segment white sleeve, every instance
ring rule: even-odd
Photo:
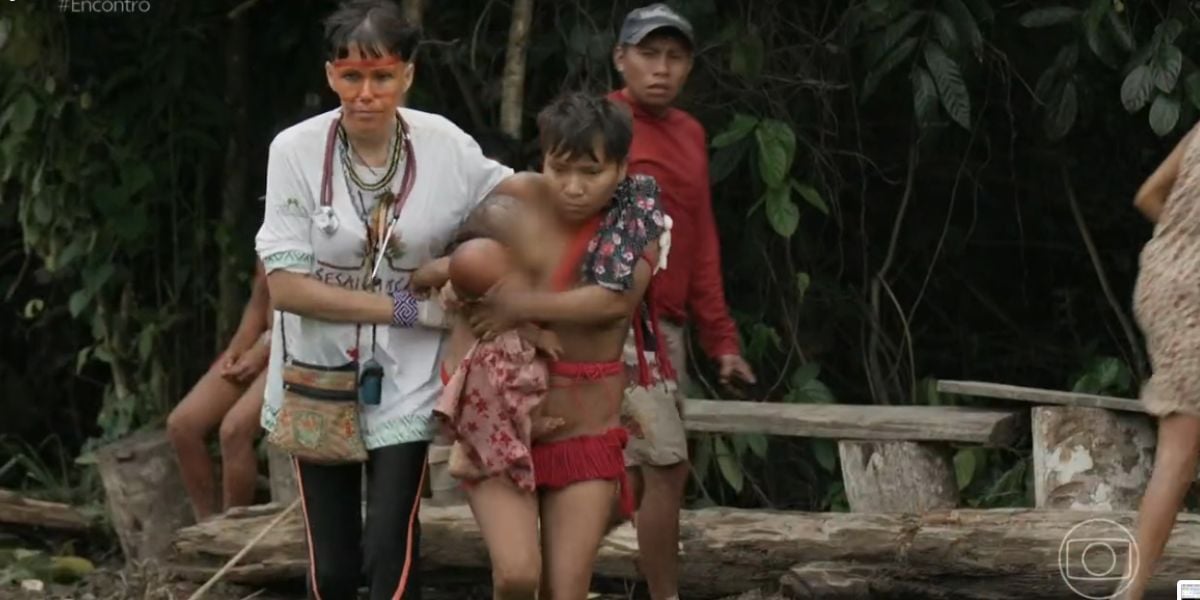
[[[484,156],[478,143],[471,137],[464,132],[460,132],[458,145],[459,163],[458,171],[464,175],[466,180],[466,207],[468,212],[487,196],[502,181],[513,174],[512,169],[496,161]]]
[[[305,274],[311,273],[313,264],[313,250],[311,242],[312,215],[316,204],[312,191],[305,183],[294,152],[277,137],[270,146],[267,171],[264,219],[256,238],[256,250],[268,274],[279,269]]]

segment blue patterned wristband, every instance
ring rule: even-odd
[[[419,315],[419,307],[418,300],[407,290],[398,290],[392,293],[393,305],[393,314],[392,325],[404,328],[412,328],[418,323]]]

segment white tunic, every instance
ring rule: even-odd
[[[313,216],[319,203],[326,136],[338,110],[312,117],[279,133],[270,145],[264,222],[256,237],[256,248],[268,273],[281,269],[302,273],[336,286],[360,290],[367,232],[349,192],[336,149],[332,165],[332,205],[339,227],[330,235],[314,225]],[[409,129],[416,161],[415,183],[394,229],[403,249],[397,257],[385,259],[379,273],[383,293],[406,287],[413,270],[441,254],[469,211],[512,170],[483,156],[475,141],[443,116],[407,109],[399,109]],[[384,369],[381,404],[362,406],[363,432],[368,449],[433,438],[435,427],[431,411],[441,387],[436,366],[444,331],[419,326],[409,329],[381,325],[376,328],[378,351],[373,355]],[[266,390],[261,422],[268,431],[273,429],[282,400],[282,329],[286,328],[287,351],[297,360],[316,365],[339,366],[350,361],[355,345],[355,324],[333,323],[276,312]],[[358,349],[361,362],[371,357],[371,325],[363,325]],[[392,182],[392,192],[398,192],[403,173],[403,162]],[[367,193],[369,210],[375,200]],[[370,180],[377,179],[360,170]]]

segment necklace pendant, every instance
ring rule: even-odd
[[[390,207],[395,200],[395,196],[393,192],[389,190],[385,190],[385,191],[377,195],[377,200],[379,204],[385,207]]]
[[[321,206],[313,213],[312,218],[314,225],[326,235],[331,236],[335,234],[339,228],[339,221],[336,214],[331,206]]]

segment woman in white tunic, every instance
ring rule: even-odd
[[[368,450],[366,528],[360,527],[362,464],[326,465],[296,461],[308,539],[310,596],[322,600],[353,599],[364,576],[372,599],[419,598],[417,513],[428,444],[435,432],[431,411],[440,388],[436,365],[443,331],[418,324],[419,300],[409,292],[411,274],[422,264],[441,254],[456,228],[475,205],[511,175],[510,169],[484,157],[471,138],[444,117],[399,107],[411,83],[418,30],[406,24],[397,7],[385,0],[350,0],[325,21],[330,60],[325,64],[329,85],[341,98],[341,108],[298,123],[277,135],[270,147],[265,217],[257,238],[257,250],[266,268],[277,316],[262,422],[267,431],[275,429],[283,394],[281,374],[285,351],[297,361],[329,367],[374,359],[383,369],[379,404],[361,406],[362,435]]]

